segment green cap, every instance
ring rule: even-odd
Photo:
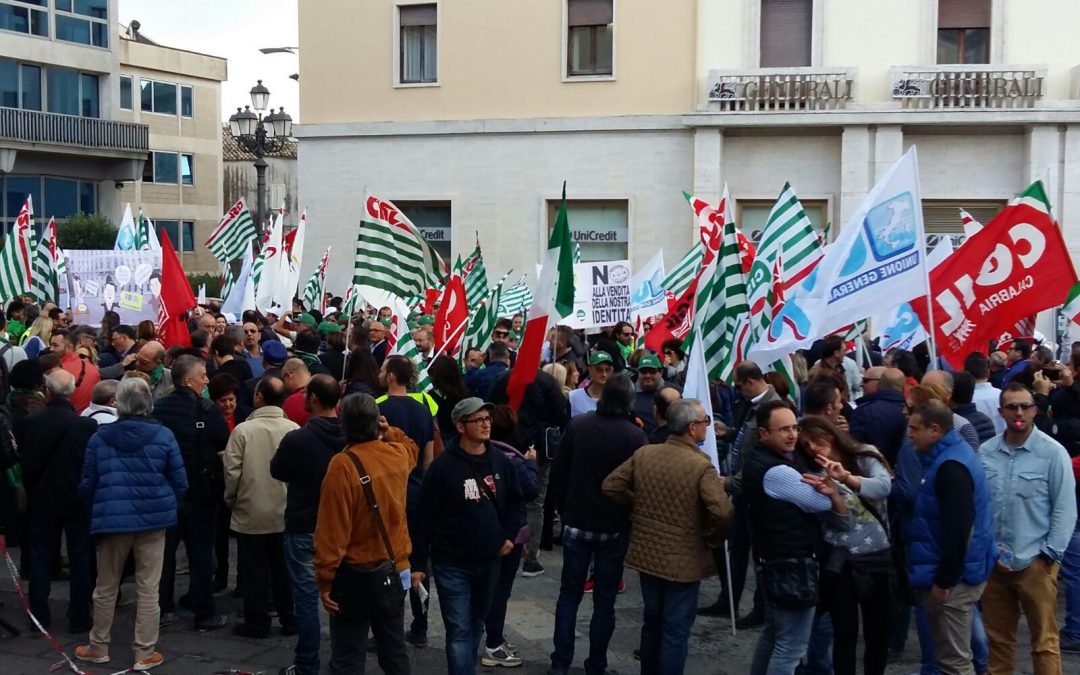
[[[316,322],[314,318],[311,314],[307,313],[300,313],[294,317],[294,321],[308,325],[312,327],[316,327]]]
[[[637,369],[639,371],[647,369],[661,370],[661,364],[659,359],[655,354],[649,353],[641,356],[638,362]]]
[[[589,366],[594,366],[604,364],[613,364],[613,360],[610,354],[605,351],[599,350],[592,353],[589,359]]]
[[[435,322],[434,317],[428,314],[425,314],[420,316],[417,322],[419,326],[429,325],[433,326]]]
[[[317,331],[322,337],[330,333],[339,332],[343,330],[343,327],[339,324],[328,321],[323,321],[317,326]]]

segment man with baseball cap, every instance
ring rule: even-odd
[[[430,557],[446,632],[446,652],[449,673],[472,673],[476,671],[478,650],[486,616],[498,581],[499,559],[512,551],[518,530],[525,524],[524,498],[517,481],[515,471],[504,453],[490,446],[493,405],[471,396],[457,403],[450,414],[459,436],[430,465],[424,475],[415,529],[410,522],[413,547],[411,562],[415,585],[422,579]]]
[[[572,390],[569,395],[571,418],[596,410],[597,402],[604,387],[614,371],[613,359],[608,352],[597,350],[590,355],[588,368],[589,382],[588,387]]]
[[[641,356],[637,363],[638,378],[635,389],[634,414],[642,422],[645,433],[650,435],[655,431],[657,424],[654,414],[655,394],[665,387],[671,387],[681,392],[681,387],[675,384],[666,382],[663,377],[663,368],[660,360],[654,353],[648,353]]]

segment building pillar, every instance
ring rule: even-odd
[[[834,239],[840,230],[855,211],[858,205],[868,192],[872,184],[871,164],[872,150],[870,129],[866,126],[850,126],[844,128],[842,134],[840,196],[839,203],[833,211],[833,225],[830,231],[830,239]]]
[[[723,152],[723,130],[718,127],[697,127],[694,131],[694,147],[693,192],[695,196],[714,204],[718,203],[721,197],[723,188],[722,174]]]

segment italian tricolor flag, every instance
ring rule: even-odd
[[[519,407],[527,387],[535,380],[541,359],[542,349],[549,327],[573,311],[574,297],[573,262],[574,250],[569,230],[564,182],[561,203],[554,228],[550,236],[534,300],[528,311],[524,333],[516,362],[507,385],[507,394],[511,407],[516,411]]]
[[[1069,292],[1065,302],[1062,308],[1063,313],[1069,320],[1080,324],[1080,283],[1073,285]]]

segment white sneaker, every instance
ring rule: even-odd
[[[481,665],[488,667],[496,666],[511,667],[518,667],[522,665],[523,660],[512,653],[503,644],[499,647],[493,650],[485,647],[484,653],[481,657]]]

